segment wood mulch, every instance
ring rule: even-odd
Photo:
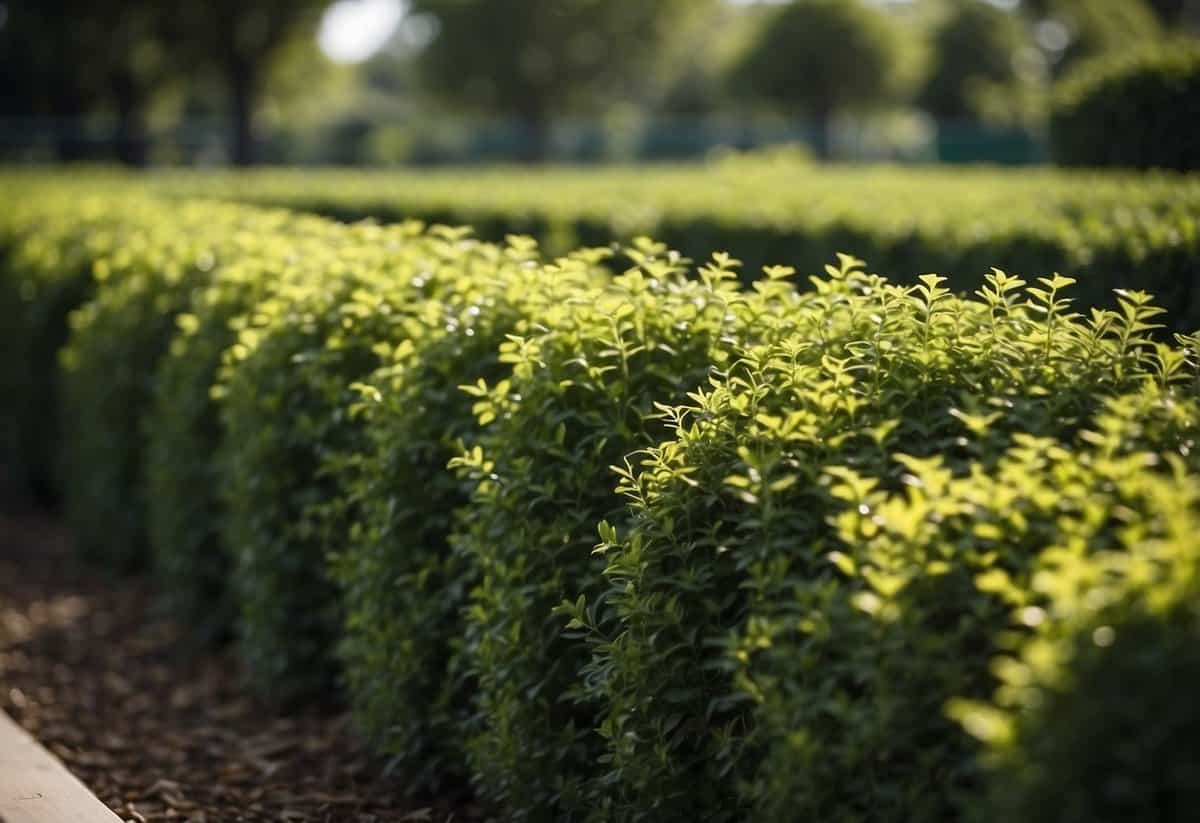
[[[71,558],[68,533],[45,518],[0,516],[0,708],[31,733],[125,821],[192,823],[381,823],[472,819],[476,815],[442,805],[425,806],[406,798],[402,784],[365,751],[344,714],[318,710],[278,716],[246,691],[236,659],[228,652],[188,653],[184,632],[156,612],[151,589],[145,581],[109,581],[81,569]]]

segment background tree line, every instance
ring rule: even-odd
[[[426,35],[417,42],[403,26],[390,46],[359,67],[335,67],[317,49],[314,36],[330,0],[180,0],[0,0],[0,119],[34,118],[53,124],[54,154],[60,160],[83,159],[89,152],[75,125],[84,118],[104,116],[113,124],[112,151],[120,161],[137,166],[149,160],[151,122],[206,118],[224,123],[226,156],[234,164],[254,163],[262,142],[255,123],[269,103],[290,114],[305,107],[330,144],[353,140],[387,118],[462,114],[502,117],[521,125],[521,156],[534,161],[546,158],[552,125],[562,117],[610,117],[625,111],[694,118],[762,114],[807,119],[818,155],[830,153],[829,124],[839,117],[891,109],[920,109],[939,119],[1038,128],[1052,83],[1081,59],[1198,31],[1200,0],[793,0],[782,5],[719,0],[408,0],[407,19],[423,24]]]

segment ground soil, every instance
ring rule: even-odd
[[[186,634],[158,613],[150,584],[143,580],[112,581],[82,568],[71,558],[69,534],[46,517],[0,517],[0,707],[52,752],[124,820],[211,823],[286,821],[293,823],[373,823],[472,819],[472,811],[419,803],[405,797],[403,782],[367,754],[345,715],[327,709],[280,716],[246,690],[235,658],[228,652],[187,652]]]

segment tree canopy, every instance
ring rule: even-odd
[[[517,115],[529,128],[532,154],[539,156],[544,152],[550,117],[593,107],[598,103],[630,95],[649,64],[682,15],[696,12],[707,0],[557,0],[551,4],[537,0],[413,0],[413,11],[430,13],[439,21],[439,33],[421,57],[420,68],[430,90],[451,103],[482,111]]]
[[[1040,29],[1034,29],[1040,45],[1049,52],[1056,74],[1060,74],[1077,61],[1138,46],[1164,36],[1163,29],[1152,7],[1143,0],[1027,0],[1026,4]]]
[[[829,150],[824,138],[829,119],[838,112],[872,107],[886,101],[894,90],[900,58],[898,36],[886,14],[858,0],[797,0],[781,8],[767,21],[758,38],[734,70],[733,83],[749,95],[779,107],[797,110],[813,118],[818,123],[818,150],[825,155]]]
[[[980,112],[978,97],[983,88],[990,86],[1009,86],[1018,82],[1017,57],[1027,38],[1021,22],[1017,16],[983,0],[960,0],[933,32],[931,47],[931,68],[918,99],[920,106],[937,117],[960,118],[977,117]]]
[[[207,80],[215,81],[229,104],[231,128],[230,158],[240,164],[254,160],[253,118],[267,72],[287,44],[298,37],[311,38],[325,0],[210,0],[204,3],[163,3],[156,0],[10,0],[0,39],[0,79],[7,77],[0,107],[11,114],[51,116],[60,124],[56,140],[60,159],[74,159],[78,154],[77,120],[97,110],[113,112],[117,121],[117,153],[120,160],[138,165],[145,161],[145,115],[153,97],[178,82],[193,91]]]

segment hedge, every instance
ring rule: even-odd
[[[356,226],[341,256],[311,279],[299,278],[285,283],[244,317],[216,388],[221,398],[222,440],[218,454],[223,541],[236,558],[233,579],[239,610],[239,641],[252,680],[261,691],[287,703],[328,693],[337,678],[334,650],[342,614],[327,566],[331,553],[344,549],[346,531],[357,518],[330,465],[363,449],[363,430],[349,410],[357,395],[352,386],[380,365],[383,355],[403,339],[405,316],[419,300],[437,295],[448,281],[470,267],[473,250],[454,233],[425,235],[419,223],[386,228]],[[494,249],[481,247],[480,255],[494,254]]]
[[[758,818],[870,816],[874,819],[947,819],[975,787],[972,761],[939,705],[964,691],[986,689],[996,621],[1006,612],[970,583],[986,566],[1017,567],[1054,534],[1005,521],[1020,476],[996,465],[1016,441],[1077,437],[1107,397],[1135,391],[1156,374],[1156,361],[1143,350],[1157,313],[1144,294],[1125,294],[1119,311],[1095,315],[1090,323],[1068,312],[1067,277],[1031,286],[997,271],[975,301],[954,298],[930,275],[914,290],[893,286],[847,259],[816,287],[822,296],[796,334],[775,346],[747,349],[726,378],[688,403],[666,410],[678,433],[622,470],[622,487],[636,515],[629,531],[602,526],[610,586],[588,617],[575,605],[572,616],[590,628],[597,650],[585,676],[593,699],[607,707],[602,722],[611,743],[609,779],[625,787],[610,814],[645,820],[674,808],[687,817],[720,807],[734,820],[754,808]],[[998,500],[996,554],[941,535],[911,559],[921,517],[942,520],[955,510],[928,506],[897,514],[885,493],[911,483],[941,501],[956,479],[981,475],[997,487],[964,512],[983,530],[982,505]],[[1193,397],[1149,445],[1168,451],[1199,423]],[[1152,405],[1141,414],[1147,427],[1157,409]],[[1195,378],[1173,372],[1161,380]],[[925,563],[940,571],[917,575]]]
[[[271,240],[265,226],[235,236],[236,251],[221,255],[232,259],[228,265],[214,258],[206,284],[193,290],[188,305],[176,319],[175,335],[156,370],[154,398],[145,420],[146,449],[144,475],[147,494],[147,527],[154,569],[170,612],[193,628],[197,639],[222,641],[232,635],[237,619],[237,605],[230,587],[234,559],[221,541],[223,511],[218,490],[224,486],[218,455],[223,435],[213,390],[227,350],[236,341],[237,327],[245,323],[244,317],[288,281],[315,281],[337,261],[344,231],[321,219],[288,218],[288,238]]]
[[[1057,455],[1056,475],[1070,474],[1090,495],[1075,517],[1060,526],[1060,540],[1039,558],[1028,596],[1011,604],[1024,641],[992,664],[1000,685],[990,701],[956,701],[948,708],[969,733],[985,743],[990,789],[979,810],[981,819],[1047,821],[1186,820],[1196,803],[1200,763],[1195,744],[1200,718],[1184,687],[1198,670],[1197,572],[1200,555],[1195,537],[1200,503],[1194,456],[1188,462],[1170,453],[1160,472],[1147,472],[1144,467],[1162,459],[1153,452],[1130,451],[1120,439],[1140,427],[1136,404],[1117,404],[1100,426],[1095,463],[1070,465],[1070,455]]]
[[[1200,148],[1194,136],[1195,124],[1200,118],[1200,46],[1183,38],[1084,62],[1073,70],[1055,89],[1049,125],[1053,158],[1061,165],[1172,169],[1179,171],[1200,170]]]
[[[551,308],[539,321],[544,332],[513,337],[499,349],[512,374],[494,384],[469,387],[482,430],[477,443],[450,464],[477,483],[451,542],[455,550],[465,554],[481,575],[465,611],[464,667],[475,683],[474,710],[467,746],[472,775],[483,796],[519,820],[577,820],[598,801],[588,778],[603,750],[595,729],[595,707],[587,701],[569,701],[586,648],[563,636],[553,611],[563,598],[600,579],[601,566],[591,552],[597,519],[616,516],[622,504],[611,492],[608,467],[630,451],[652,445],[661,431],[654,404],[684,397],[725,361],[727,349],[737,340],[777,334],[796,295],[777,279],[748,296],[736,289],[736,262],[722,256],[703,268],[700,281],[686,280],[684,262],[660,245],[642,241],[627,252],[637,264],[602,291],[584,292]]]
[[[174,172],[157,177],[159,190],[181,196],[209,195],[312,211],[341,219],[420,219],[473,226],[482,238],[499,242],[509,233],[534,235],[550,253],[563,253],[578,245],[602,245],[647,234],[698,260],[721,248],[745,262],[743,277],[757,278],[763,266],[784,262],[814,272],[840,252],[851,251],[906,285],[931,270],[948,277],[954,291],[975,289],[992,266],[1034,277],[1066,272],[1079,281],[1073,293],[1080,306],[1107,306],[1114,287],[1150,290],[1172,311],[1167,323],[1175,330],[1188,331],[1200,325],[1200,302],[1196,288],[1200,250],[1200,179],[1174,174],[1139,175],[1041,169],[842,167],[822,168],[803,163],[745,161],[701,167],[570,169],[483,169],[432,171],[267,170],[215,176]]]
[[[4,350],[0,391],[0,463],[7,467],[15,495],[43,505],[54,505],[61,499],[59,397],[57,354],[68,336],[67,315],[85,301],[92,290],[91,265],[95,259],[120,243],[123,224],[100,197],[81,197],[49,185],[38,197],[16,197],[18,185],[24,191],[28,180],[3,181],[6,202],[12,204],[0,226],[0,261],[5,275],[0,281],[0,350]]]
[[[69,514],[89,556],[112,570],[134,566],[149,523],[160,589],[196,627],[220,635],[235,620],[243,663],[262,693],[279,702],[346,697],[363,729],[413,792],[455,792],[464,780],[496,818],[537,820],[1036,819],[1185,819],[1200,766],[1184,675],[1195,667],[1196,530],[1200,520],[1200,336],[1171,336],[1148,293],[1123,289],[1105,309],[1078,311],[1071,277],[1023,281],[996,269],[975,295],[953,295],[936,275],[898,286],[847,255],[796,289],[789,268],[771,267],[746,290],[737,260],[719,254],[700,267],[650,240],[548,260],[527,236],[492,245],[449,227],[355,225],[206,201],[172,205],[120,180],[79,198],[65,181],[38,178],[21,205],[0,216],[0,280],[6,341],[53,341],[65,327],[61,286],[72,282],[81,300],[63,356],[64,395],[55,396],[53,359],[5,365],[4,419],[18,419],[21,395],[40,396],[68,410]]]
[[[68,515],[76,529],[76,548],[114,568],[137,569],[148,563],[147,499],[169,490],[145,487],[144,425],[155,394],[158,363],[167,351],[177,327],[175,318],[188,308],[193,292],[207,285],[219,263],[251,256],[262,236],[283,230],[292,217],[286,212],[184,203],[171,222],[147,219],[139,232],[126,234],[120,247],[94,261],[94,276],[100,285],[95,296],[70,315],[71,336],[61,355],[63,379],[65,498]],[[148,216],[162,206],[151,202],[143,204]]]
[[[499,379],[509,367],[501,361],[499,347],[510,334],[527,334],[561,301],[573,297],[598,278],[596,266],[606,252],[582,251],[556,264],[551,276],[534,262],[538,249],[528,238],[513,237],[495,261],[478,258],[479,267],[494,266],[495,272],[468,273],[451,281],[438,299],[419,302],[403,323],[403,338],[383,356],[384,365],[355,387],[362,397],[354,412],[367,419],[365,448],[331,467],[358,511],[344,550],[334,562],[333,573],[346,607],[339,657],[344,666],[351,705],[361,725],[383,752],[404,767],[409,792],[452,792],[467,782],[462,731],[474,685],[461,663],[462,609],[479,576],[473,559],[450,549],[449,538],[458,512],[469,498],[471,482],[444,470],[456,451],[477,439],[476,418],[461,388]]]

